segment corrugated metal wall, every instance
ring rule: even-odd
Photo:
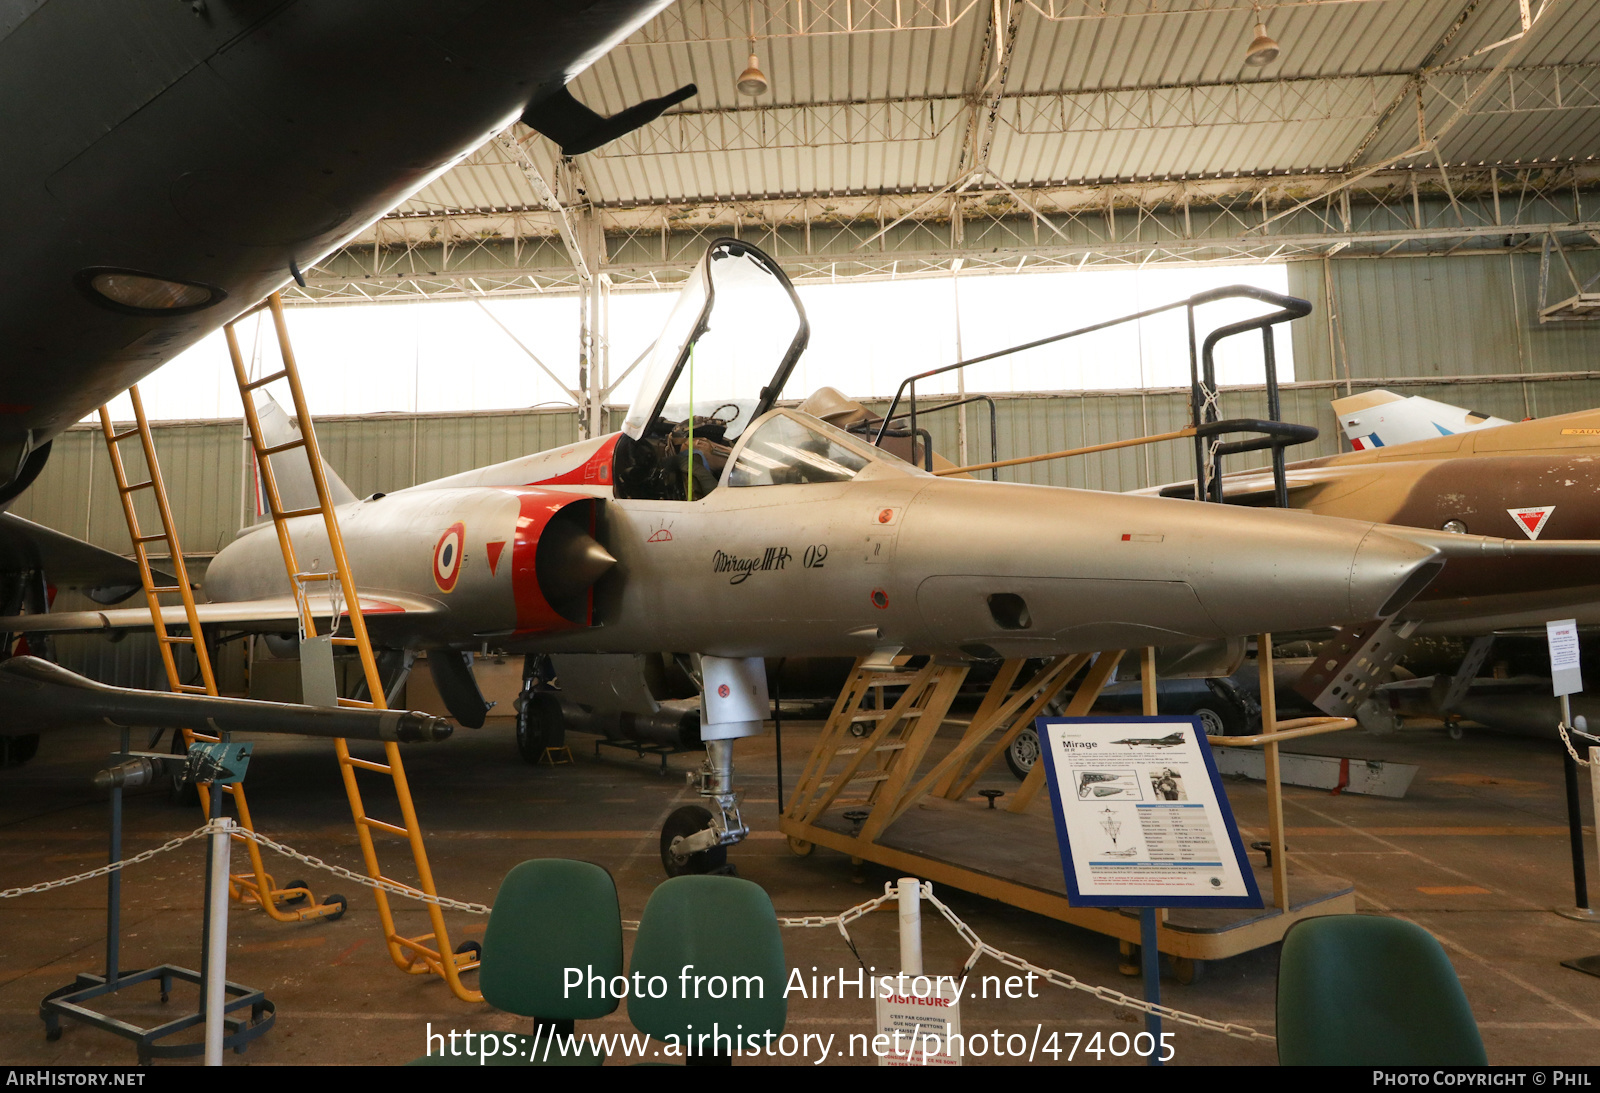
[[[1328,399],[1381,383],[1513,419],[1553,414],[1600,405],[1600,324],[1539,324],[1536,317],[1538,257],[1509,255],[1313,262],[1290,265],[1290,291],[1313,302],[1314,313],[1291,328],[1297,383],[1284,391],[1283,417],[1319,426],[1323,438],[1295,454],[1325,454],[1341,447]],[[318,428],[325,456],[358,495],[391,490],[568,442],[578,435],[573,412],[542,409],[494,413],[325,419]],[[1187,391],[1161,390],[1003,396],[997,399],[998,455],[1006,458],[1173,430],[1187,420]],[[245,458],[239,422],[168,423],[156,427],[157,448],[187,551],[201,555],[217,550],[235,535],[244,512]],[[98,431],[78,427],[58,439],[51,461],[35,486],[13,507],[18,514],[124,553],[128,542]],[[1190,446],[1175,442],[1006,469],[1004,480],[1124,491],[1191,476]],[[988,410],[977,404],[968,409],[970,460],[986,460],[989,449]],[[1261,391],[1244,389],[1224,395],[1224,416],[1265,416]],[[939,450],[955,456],[955,413],[924,418]],[[1519,379],[1544,373],[1571,374],[1571,379]],[[1600,257],[1582,254],[1585,268]]]

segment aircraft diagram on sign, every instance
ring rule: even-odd
[[[487,709],[470,670],[470,651],[486,646],[528,656],[530,682],[546,657],[568,700],[601,694],[626,711],[653,712],[640,663],[662,653],[682,654],[702,691],[699,735],[708,753],[697,784],[712,811],[690,806],[670,819],[662,840],[668,868],[704,868],[708,854],[745,836],[733,781],[733,740],[759,733],[768,711],[763,656],[892,656],[900,650],[973,659],[1038,656],[1189,642],[1381,619],[1401,609],[1433,581],[1450,552],[1558,554],[1572,545],[1456,536],[1285,512],[932,475],[806,413],[775,405],[810,333],[799,299],[776,263],[748,242],[717,240],[690,275],[655,346],[622,431],[336,507],[368,630],[398,676],[409,653],[424,651],[443,698],[460,723],[481,726]],[[257,528],[225,547],[209,565],[200,621],[217,629],[292,633],[297,615],[273,534]],[[0,618],[0,628],[23,632],[140,630],[152,624],[143,608]],[[327,557],[327,540],[320,516],[287,523],[299,558]],[[518,731],[536,738],[560,704],[523,702]],[[337,606],[323,599],[316,610],[332,620]]]
[[[1182,745],[1185,740],[1183,733],[1177,732],[1158,738],[1129,738],[1111,741],[1112,744],[1161,748],[1173,747]]]

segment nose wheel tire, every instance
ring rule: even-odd
[[[534,691],[517,696],[516,743],[520,756],[530,764],[538,763],[547,748],[563,746],[565,738],[565,721],[559,698],[551,691]]]
[[[697,805],[686,805],[674,811],[663,825],[660,840],[660,854],[663,867],[669,877],[705,874],[726,866],[727,846],[718,846],[685,855],[675,855],[671,848],[674,839],[693,835],[711,826],[712,817],[709,811]]]
[[[1005,749],[1004,756],[1007,766],[1019,780],[1024,780],[1040,757],[1040,741],[1036,731],[1032,726],[1027,726],[1020,731],[1010,745]]]

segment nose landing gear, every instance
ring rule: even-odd
[[[689,804],[674,811],[663,826],[660,839],[661,860],[668,876],[726,871],[727,847],[743,840],[750,833],[739,812],[740,792],[733,788],[733,740],[760,734],[769,702],[763,658],[726,658],[703,656],[699,658],[702,687],[701,737],[706,747],[706,758],[700,770],[689,775],[688,782],[712,808]]]

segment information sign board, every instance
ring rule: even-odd
[[[1190,716],[1038,718],[1037,729],[1043,748],[1069,899],[1074,906],[1156,907],[1262,907],[1262,901],[1198,719]]]

